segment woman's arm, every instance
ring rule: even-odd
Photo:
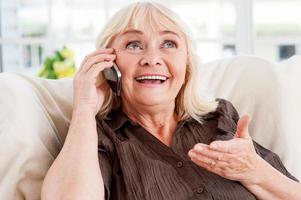
[[[54,199],[58,200],[62,199],[67,200],[85,199],[94,200],[92,199],[99,200],[104,199],[104,185],[98,161],[98,141],[95,116],[94,113],[88,111],[84,108],[80,108],[73,111],[71,123],[64,145],[61,151],[50,168],[45,178],[42,188],[42,200],[52,200]]]
[[[42,188],[42,199],[47,200],[59,199],[69,200],[85,199],[94,200],[105,199],[104,184],[99,164],[98,155],[98,139],[96,121],[95,116],[99,111],[103,103],[109,87],[106,81],[100,76],[100,72],[107,68],[112,67],[113,61],[116,57],[112,48],[105,48],[103,49],[98,49],[85,57],[78,71],[73,79],[73,107],[72,118],[68,133],[61,151],[50,168],[45,178]]]

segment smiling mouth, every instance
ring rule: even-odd
[[[135,78],[136,81],[143,84],[161,84],[168,80],[168,77],[164,76],[152,75],[154,76],[140,76]]]

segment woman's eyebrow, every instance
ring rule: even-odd
[[[128,34],[136,34],[143,35],[143,32],[140,30],[134,29],[130,29],[126,31],[125,31],[120,35],[123,36],[124,36]],[[172,31],[168,30],[162,30],[164,31],[160,31],[159,34],[162,35],[168,34],[172,34],[178,37],[179,38],[181,37],[176,33]]]
[[[139,30],[135,29],[130,29],[125,31],[120,35],[123,36],[124,36],[128,34],[138,34],[143,35],[143,32]]]
[[[172,34],[178,37],[179,38],[181,37],[175,32],[169,30],[165,30],[163,31],[162,31],[158,34],[162,35],[167,34]]]

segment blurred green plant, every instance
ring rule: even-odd
[[[74,52],[65,46],[60,50],[55,51],[54,55],[52,56],[46,57],[46,58],[43,65],[41,70],[38,72],[38,76],[41,77],[49,79],[58,79],[66,77],[70,77],[74,76],[75,72],[76,72],[74,56]]]

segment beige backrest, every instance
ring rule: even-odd
[[[21,199],[40,199],[40,188],[44,177],[49,167],[61,148],[70,123],[72,104],[72,79],[68,78],[56,81],[37,78],[15,73],[2,73],[0,76],[0,181],[0,199],[12,200]]]

